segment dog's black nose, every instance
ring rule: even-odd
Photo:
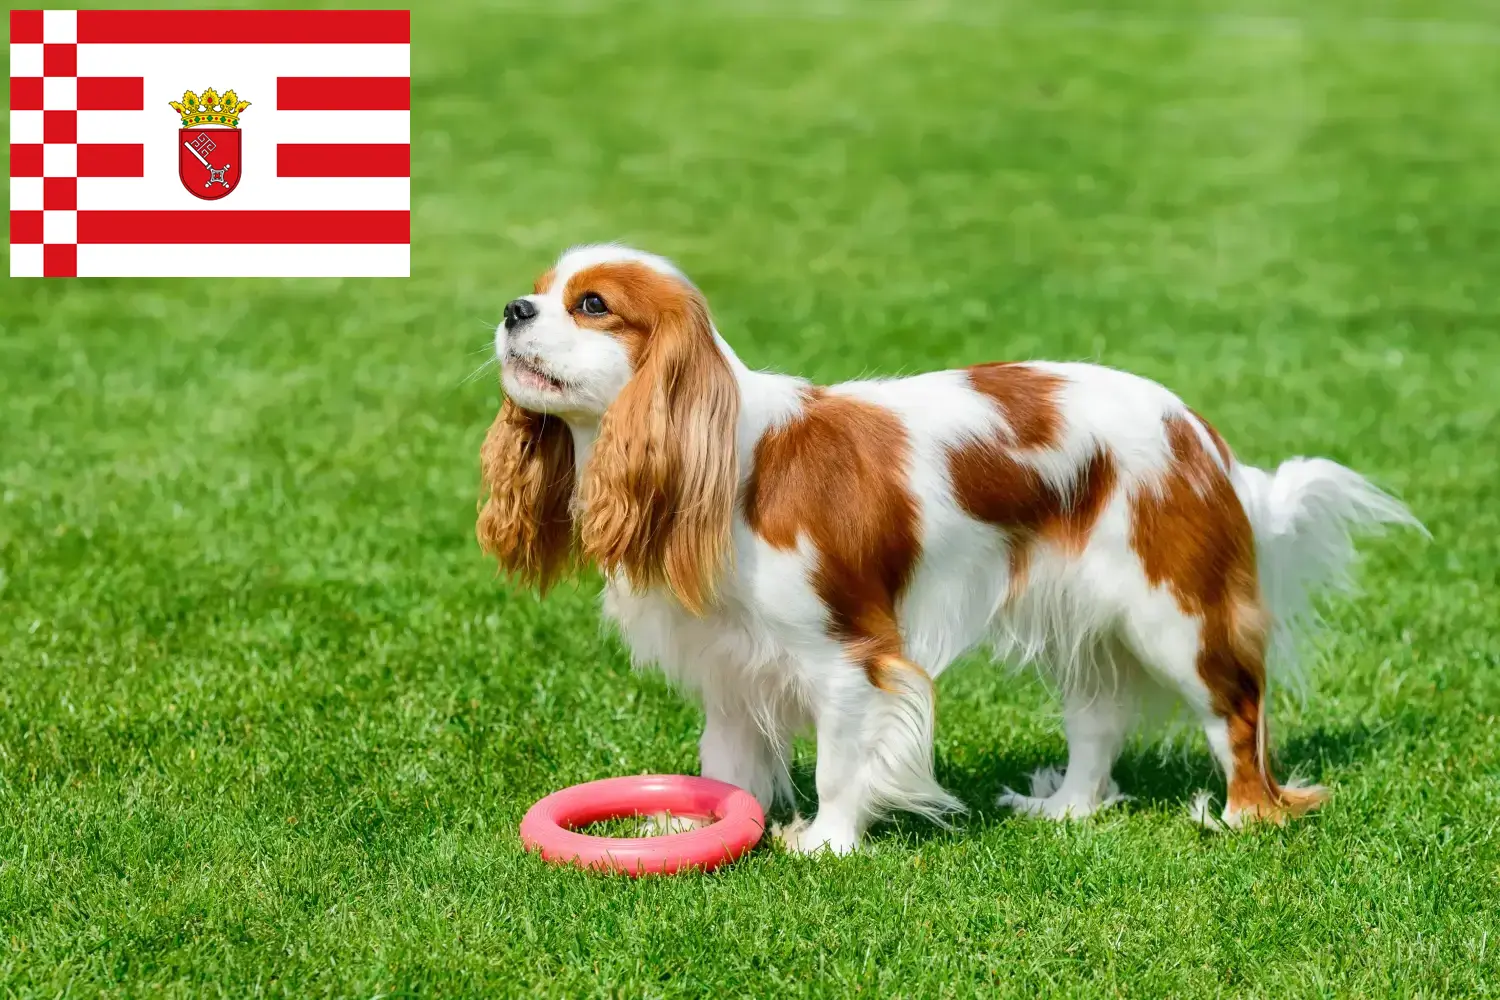
[[[536,316],[538,312],[536,305],[527,298],[519,298],[508,303],[504,308],[503,313],[505,326],[508,330]]]

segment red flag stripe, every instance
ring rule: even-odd
[[[305,10],[116,11],[108,10],[78,11],[77,34],[78,43],[151,44],[342,44],[373,43],[410,44],[409,11],[399,10]]]
[[[43,144],[39,143],[16,144],[12,143],[10,147],[10,177],[39,177],[43,175]]]
[[[410,110],[410,81],[409,77],[277,77],[277,110],[345,111],[350,110]]]
[[[404,244],[410,242],[410,217],[408,211],[222,211],[204,209],[171,211],[80,211],[76,223],[79,244]]]
[[[10,81],[10,111],[26,110],[41,110],[43,106],[43,77],[12,77]]]
[[[143,79],[139,77],[79,77],[77,83],[77,108],[81,111],[135,111],[144,110]]]
[[[77,111],[43,111],[43,143],[72,144],[77,142]]]
[[[43,246],[43,258],[44,262],[43,277],[77,277],[77,246],[73,244],[49,244]]]
[[[142,144],[79,144],[77,155],[78,177],[144,177],[144,148]]]
[[[41,10],[11,10],[10,15],[10,43],[15,44],[42,43],[43,39],[43,18]]]
[[[64,210],[71,211],[77,209],[77,177],[49,177],[44,179],[43,210]]]
[[[410,177],[410,144],[277,144],[277,177]]]
[[[38,244],[43,242],[43,212],[39,210],[10,210],[10,244]]]
[[[45,77],[77,77],[77,45],[72,43],[49,43],[43,45],[43,71]]]

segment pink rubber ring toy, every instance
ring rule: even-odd
[[[758,842],[764,831],[764,812],[754,797],[736,786],[708,778],[678,775],[648,775],[603,779],[566,788],[541,799],[528,810],[519,829],[524,848],[537,851],[548,862],[638,876],[644,874],[670,874],[692,869],[710,870],[738,858]],[[686,832],[653,837],[622,838],[590,836],[576,832],[576,828],[603,820],[637,815],[647,816],[665,811],[677,816],[714,819],[711,824]]]

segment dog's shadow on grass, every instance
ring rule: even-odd
[[[968,831],[980,831],[1002,823],[1030,821],[995,803],[1004,787],[1029,794],[1032,774],[1043,767],[1063,768],[1065,760],[1034,749],[1022,751],[995,749],[966,753],[962,761],[940,760],[936,771],[940,783],[968,806],[968,812],[953,819],[951,831],[911,815],[895,815],[875,828],[870,835],[877,840],[892,833],[917,843]],[[1130,800],[1117,807],[1129,811],[1179,810],[1185,815],[1195,795],[1206,790],[1222,805],[1225,781],[1200,738],[1179,734],[1166,743],[1132,741],[1116,764],[1113,777]],[[1362,723],[1321,726],[1289,735],[1271,754],[1277,777],[1283,782],[1293,775],[1316,782],[1327,781],[1329,772],[1345,769],[1375,756],[1407,726],[1372,726]],[[815,757],[801,753],[792,771],[798,809],[805,817],[816,813]],[[772,818],[783,821],[793,814],[789,808],[779,807]]]

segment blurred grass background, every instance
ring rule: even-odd
[[[413,277],[407,281],[233,281],[204,272],[163,281],[7,281],[0,299],[0,993],[6,996],[779,995],[1482,996],[1500,992],[1500,693],[1496,282],[1500,15],[1483,1],[1058,3],[444,0],[413,12]],[[1325,814],[1287,829],[1205,837],[1185,820],[1192,790],[1219,786],[1203,751],[1131,750],[1117,775],[1136,803],[1066,828],[1013,820],[990,807],[996,790],[1065,752],[1053,709],[1034,683],[975,662],[940,685],[939,773],[974,812],[952,833],[905,821],[879,829],[861,856],[805,861],[763,850],[719,875],[630,884],[550,869],[520,854],[514,828],[532,800],[562,785],[618,773],[694,770],[698,714],[653,676],[638,677],[597,625],[595,580],[540,600],[497,579],[471,540],[479,443],[499,397],[485,357],[499,309],[570,243],[620,238],[675,258],[707,291],[721,329],[748,362],[829,380],[1011,358],[1091,359],[1161,379],[1212,420],[1248,461],[1318,453],[1355,466],[1404,496],[1436,536],[1370,544],[1362,597],[1335,605],[1309,699],[1278,703],[1272,730],[1282,760],[1337,790]]]

